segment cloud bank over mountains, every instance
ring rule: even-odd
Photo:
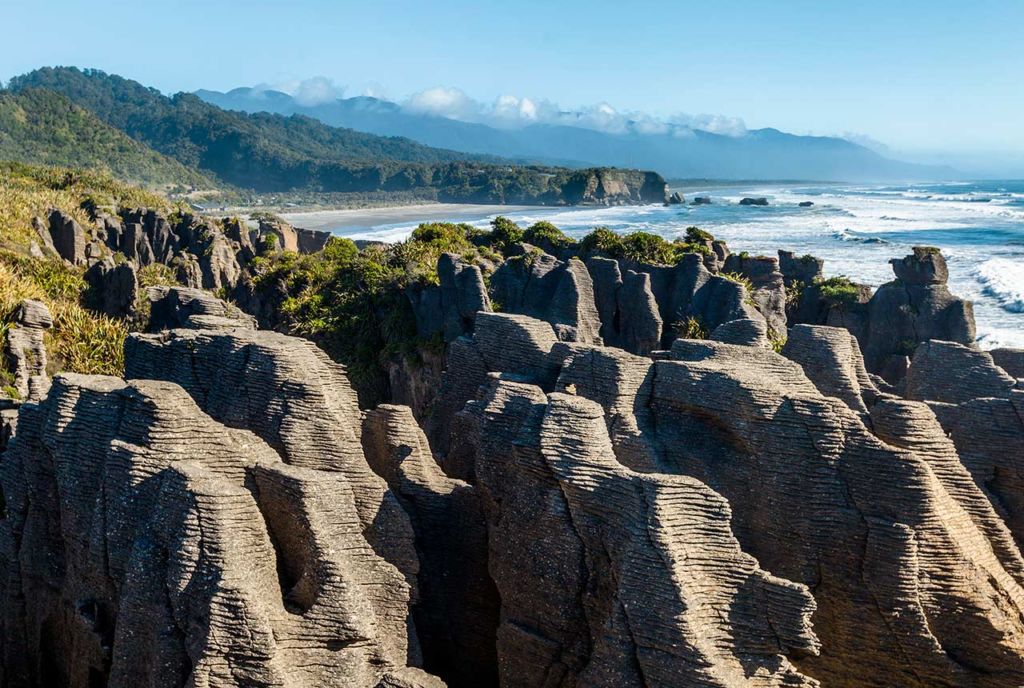
[[[667,134],[683,137],[692,136],[695,130],[731,136],[741,136],[748,131],[742,118],[716,114],[692,114],[680,113],[664,118],[638,111],[618,110],[608,103],[603,102],[577,109],[566,109],[551,100],[502,95],[489,104],[473,98],[457,87],[438,86],[420,91],[396,103],[409,112],[486,125],[502,129],[516,129],[535,124],[544,124],[573,126],[608,133]],[[309,79],[259,85],[253,88],[258,91],[276,90],[289,94],[301,105],[310,107],[345,97],[346,88],[336,84],[329,78],[320,76]],[[373,93],[363,94],[381,97],[375,88]]]

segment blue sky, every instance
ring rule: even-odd
[[[1024,2],[1018,0],[958,2],[905,0],[846,2],[765,1],[721,2],[591,1],[359,2],[316,0],[227,2],[223,0],[161,2],[0,0],[5,29],[0,46],[0,79],[44,65],[67,64],[96,67],[132,78],[167,92],[270,83],[325,76],[355,96],[368,88],[398,101],[435,86],[455,87],[487,104],[506,94],[553,102],[570,109],[606,102],[618,110],[647,112],[659,117],[707,113],[741,118],[749,128],[772,126],[797,133],[860,133],[881,141],[902,153],[1024,157]]]

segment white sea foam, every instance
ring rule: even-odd
[[[977,279],[983,286],[983,292],[995,299],[1005,310],[1014,313],[1024,313],[1024,261],[1015,261],[1005,258],[991,258],[977,267]]]
[[[524,227],[539,220],[547,220],[577,238],[604,224],[620,234],[644,230],[672,239],[684,234],[687,226],[696,225],[727,241],[732,250],[771,255],[779,248],[824,258],[826,276],[845,274],[856,281],[877,286],[894,278],[888,259],[906,255],[915,244],[937,245],[949,261],[951,292],[974,302],[980,344],[986,348],[1024,344],[1024,229],[1024,194],[1019,183],[1002,189],[974,185],[960,192],[950,184],[876,187],[865,186],[713,187],[687,190],[686,197],[711,196],[713,204],[698,206],[628,206],[604,208],[510,208],[503,213]],[[407,221],[351,231],[351,238],[396,241],[407,238],[417,223]],[[476,216],[453,215],[452,219],[485,228],[494,217],[492,208]],[[769,198],[769,207],[741,207],[736,204],[745,196]],[[814,207],[798,208],[801,201],[813,201]]]

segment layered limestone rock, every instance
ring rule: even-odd
[[[407,665],[415,650],[406,634],[410,589],[400,571],[376,554],[364,538],[355,485],[337,472],[285,464],[270,446],[248,431],[225,427],[204,414],[184,389],[172,383],[70,375],[58,377],[43,404],[23,406],[18,436],[0,463],[6,518],[0,522],[0,561],[2,576],[4,684],[11,686],[368,686],[442,686],[441,681]]]
[[[345,375],[345,370],[311,342],[273,332],[245,329],[223,330],[177,330],[151,335],[131,335],[125,345],[125,374],[128,379],[155,379],[173,381],[189,392],[204,412],[225,425],[252,431],[274,448],[288,465],[340,473],[351,486],[364,535],[378,554],[397,567],[413,587],[418,566],[413,545],[413,533],[408,517],[382,479],[369,468],[360,445],[361,417],[356,397]]]
[[[898,447],[875,436],[848,404],[858,405],[850,389],[837,388],[847,400],[823,396],[798,365],[769,351],[710,342],[680,342],[673,347],[674,361],[655,361],[651,407],[665,459],[677,472],[697,477],[727,498],[733,509],[733,527],[743,547],[771,572],[809,586],[819,607],[812,622],[822,644],[821,657],[803,659],[798,666],[828,686],[1012,686],[1024,679],[1023,561],[988,504],[950,452],[937,422],[920,406],[916,417],[892,420],[895,409],[871,417],[890,421],[879,434],[902,443]]]
[[[788,340],[782,350],[782,355],[800,364],[805,374],[822,394],[842,400],[853,411],[866,415],[881,392],[867,371],[856,339],[846,329],[823,326],[797,325],[790,329]]]
[[[548,254],[527,253],[522,256],[507,259],[491,276],[491,293],[504,311],[528,316],[551,323],[560,340],[587,343],[600,343],[601,322],[595,298],[595,288],[586,266],[577,258],[561,261]]]
[[[50,384],[47,369],[48,362],[44,339],[46,331],[52,327],[53,319],[46,305],[39,301],[25,300],[18,307],[4,337],[3,360],[0,369],[7,368],[12,372],[13,386],[19,400],[38,401],[45,396]]]
[[[962,463],[970,472],[976,484],[987,496],[1009,528],[1019,547],[1024,545],[1024,454],[1024,387],[997,364],[991,354],[951,342],[931,341],[919,346],[907,375],[906,393],[909,398],[925,400],[938,417],[955,446]]]
[[[701,483],[685,477],[635,473],[615,461],[600,405],[575,396],[555,394],[548,397],[535,385],[495,379],[479,401],[471,402],[462,414],[463,442],[473,445],[477,458],[477,485],[483,494],[489,529],[490,569],[501,596],[501,623],[496,638],[501,685],[674,686],[774,686],[819,685],[793,667],[786,655],[814,654],[818,645],[807,621],[814,604],[806,588],[771,576],[740,550],[729,529],[729,505]]]
[[[994,362],[1005,371],[1012,376],[1019,379],[1024,378],[1024,349],[1006,348],[998,348],[990,351]]]
[[[910,399],[927,400],[958,404],[980,397],[1007,397],[1016,383],[1016,379],[994,364],[991,354],[956,343],[944,341],[926,341],[917,347],[906,377],[905,394]]]
[[[207,291],[184,287],[151,287],[146,290],[146,297],[151,307],[147,329],[152,332],[182,328],[193,329],[227,329],[242,328],[255,329],[256,325],[255,320],[235,306],[215,297]]]
[[[419,583],[420,601],[413,609],[418,635],[422,645],[425,669],[445,677],[449,686],[497,686],[495,635],[498,623],[498,597],[487,570],[487,533],[479,496],[476,489],[465,482],[447,477],[434,460],[426,438],[407,406],[382,405],[366,414],[362,442],[369,465],[386,480],[410,516],[416,537],[416,547],[420,563]]]

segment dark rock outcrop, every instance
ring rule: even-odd
[[[561,262],[553,256],[543,253],[528,253],[522,256],[508,259],[491,276],[491,293],[503,311],[530,316],[550,323],[561,340],[588,343],[600,342],[601,321],[595,298],[595,287],[586,266],[579,260],[574,258]]]
[[[139,285],[134,266],[128,262],[117,264],[109,257],[94,263],[83,275],[89,286],[88,293],[84,296],[92,308],[110,317],[130,319],[136,315]]]
[[[753,198],[749,197],[745,197],[739,201],[739,205],[746,206],[765,206],[769,205],[767,198],[763,197],[759,197]]]
[[[913,255],[892,262],[898,280],[880,286],[867,305],[867,323],[861,343],[868,369],[877,372],[883,371],[891,357],[912,354],[918,343],[932,339],[968,344],[974,343],[975,329],[972,304],[951,294],[946,284],[947,272],[944,259],[937,251],[916,248]]]
[[[687,254],[676,266],[657,266],[599,258],[590,258],[587,263],[593,283],[597,313],[601,320],[600,332],[605,343],[644,355],[655,348],[665,348],[693,322],[707,332],[724,323],[738,319],[764,319],[739,283],[712,273],[706,268],[700,254]],[[661,332],[658,343],[652,347],[652,337],[660,327]],[[629,277],[628,272],[634,272],[638,277]]]
[[[38,401],[46,395],[50,382],[47,373],[47,354],[44,340],[45,332],[53,326],[53,319],[46,305],[39,301],[25,300],[16,309],[11,326],[7,330],[4,340],[3,363],[12,372],[13,386],[20,400]]]
[[[779,270],[782,274],[786,287],[790,287],[796,284],[801,284],[805,286],[813,284],[823,277],[824,260],[816,258],[808,254],[798,258],[792,251],[778,250]]]
[[[231,304],[215,297],[206,290],[183,287],[149,287],[146,293],[146,297],[150,303],[150,312],[148,331],[155,332],[180,328],[197,329],[219,328],[224,329],[243,328],[256,329],[255,319]]]
[[[59,210],[54,209],[49,212],[48,220],[52,246],[58,255],[65,260],[75,265],[86,265],[86,249],[87,239],[84,229],[75,219]]]
[[[764,316],[770,336],[781,337],[785,335],[787,323],[786,310],[786,294],[784,277],[780,269],[780,258],[761,256],[749,256],[742,254],[732,254],[725,260],[723,271],[738,274],[749,280],[753,288],[750,298],[754,301],[758,311]]]
[[[477,311],[491,311],[491,305],[481,270],[479,266],[466,263],[453,254],[441,254],[437,268],[440,285],[411,284],[406,291],[416,318],[417,330],[420,337],[427,339],[439,333],[443,334],[444,340],[449,342],[464,334],[472,332]]]

